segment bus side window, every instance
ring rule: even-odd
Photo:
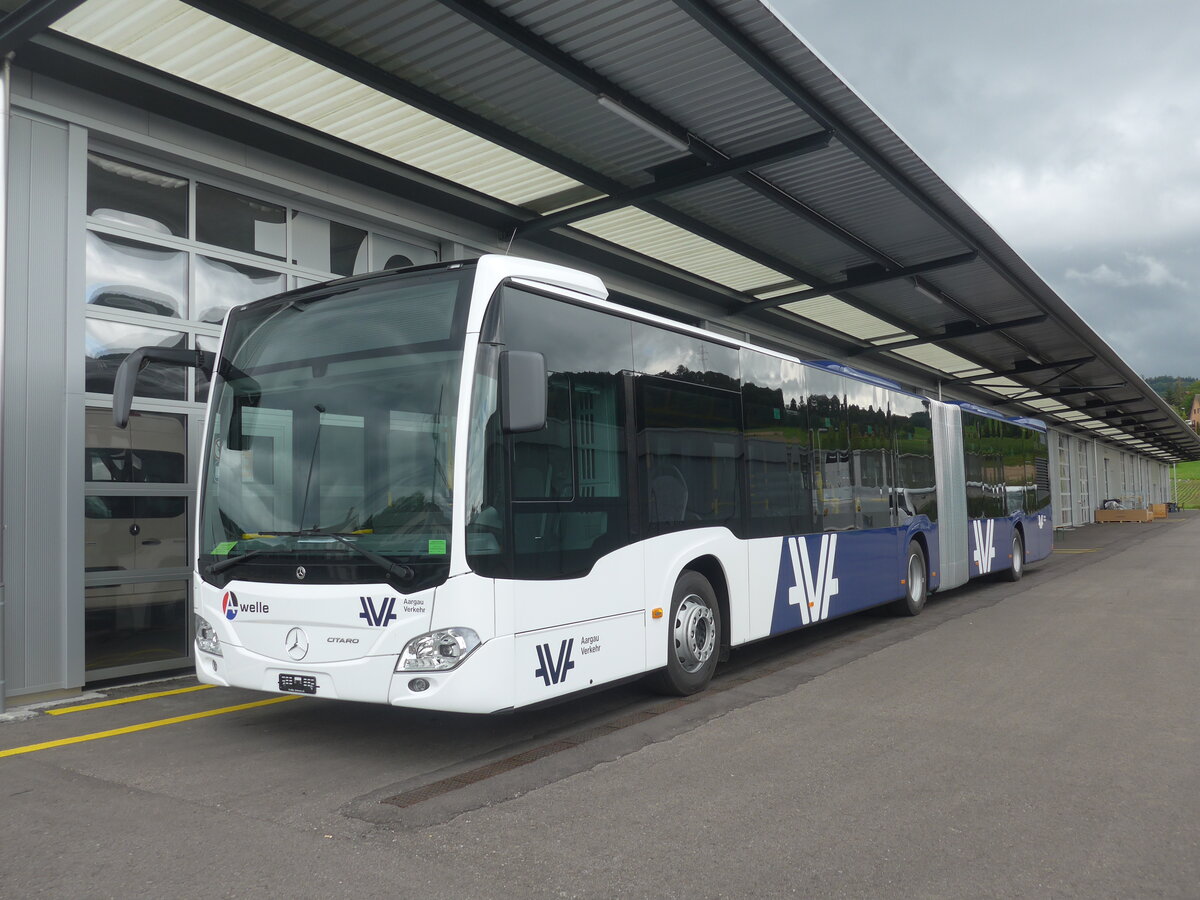
[[[518,578],[554,578],[585,574],[599,557],[629,542],[629,502],[626,487],[625,412],[622,375],[633,365],[630,321],[561,300],[510,287],[503,289],[503,342],[506,349],[533,350],[544,354],[548,371],[546,428],[511,436],[508,462],[511,488],[511,576]]]
[[[748,537],[763,537],[808,533],[813,530],[810,465],[812,460],[807,401],[805,394],[805,367],[794,361],[781,359],[749,349],[742,349],[742,391],[747,483]]]
[[[647,376],[638,379],[639,395],[638,440],[643,484],[643,512],[651,534],[711,525],[737,526],[740,513],[739,464],[741,453],[740,399],[736,393]]]

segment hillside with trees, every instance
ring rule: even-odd
[[[1185,420],[1190,412],[1193,397],[1200,392],[1200,380],[1192,376],[1163,375],[1146,378],[1146,382],[1176,410]]]

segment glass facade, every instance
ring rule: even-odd
[[[198,445],[208,392],[208,378],[194,370],[151,363],[139,375],[130,425],[124,432],[111,426],[111,396],[116,369],[131,350],[148,345],[216,351],[225,314],[234,307],[306,284],[391,267],[438,261],[436,244],[374,231],[369,225],[346,222],[328,211],[301,208],[248,187],[215,184],[157,163],[145,164],[122,153],[93,148],[88,154],[84,350],[85,354],[84,543],[85,668],[89,679],[187,665],[190,652],[190,578]],[[322,452],[333,458],[356,433],[338,420],[324,430]],[[279,476],[270,453],[258,454],[251,475],[266,483]]]

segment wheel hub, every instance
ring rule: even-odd
[[[676,655],[681,668],[686,672],[693,673],[699,670],[712,657],[716,643],[715,619],[712,610],[694,593],[684,598],[677,609],[674,625],[674,643]]]

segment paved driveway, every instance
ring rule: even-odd
[[[95,700],[132,702],[0,721],[0,895],[79,897],[365,897],[710,897],[777,896],[1200,897],[1200,674],[1197,560],[1200,555],[1200,516],[1185,513],[1157,523],[1094,526],[1063,535],[1053,558],[1029,570],[1020,584],[980,583],[935,599],[917,620],[861,615],[738,651],[708,693],[688,702],[664,702],[631,684],[548,709],[490,718],[440,715],[199,687],[189,678],[110,691]],[[4,749],[48,746],[4,758]]]

